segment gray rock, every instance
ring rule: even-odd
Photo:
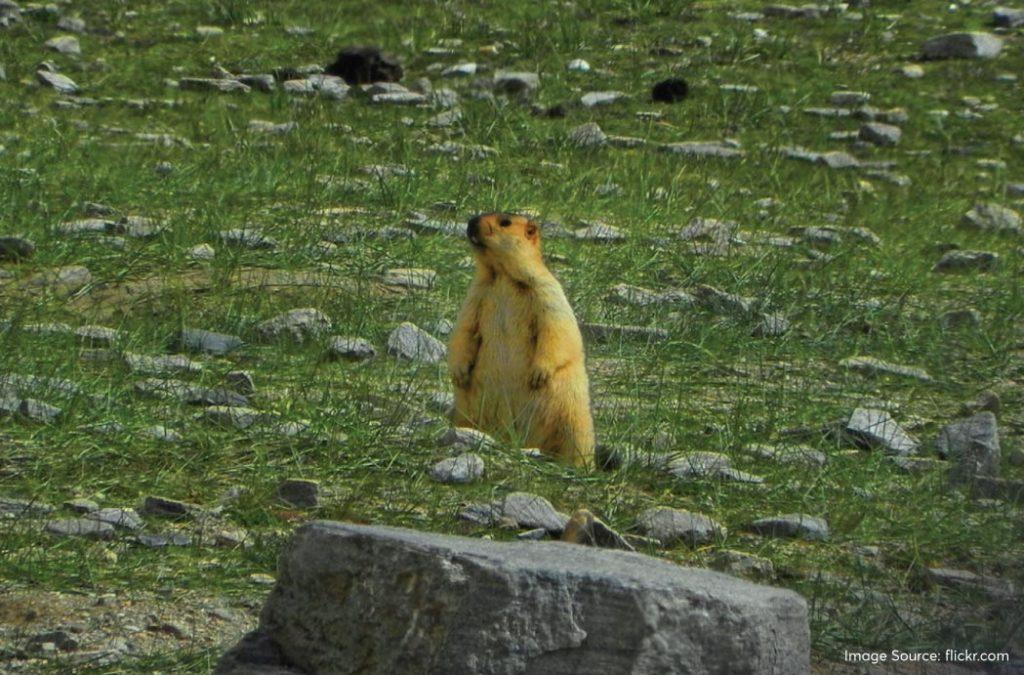
[[[36,247],[33,241],[19,236],[0,236],[0,260],[5,260],[16,261],[30,258],[35,254]]]
[[[145,496],[141,511],[145,515],[175,519],[193,518],[202,514],[204,510],[197,505],[160,496]]]
[[[825,453],[806,446],[782,447],[767,445],[753,445],[744,447],[744,451],[757,457],[784,464],[806,465],[820,468],[827,464],[828,458]]]
[[[620,228],[601,222],[593,222],[591,223],[580,223],[585,226],[573,231],[573,235],[577,240],[584,241],[590,241],[606,243],[615,242],[621,242],[627,239],[626,235]]]
[[[800,538],[810,540],[826,540],[829,536],[829,528],[827,523],[824,519],[798,513],[760,519],[750,523],[750,530],[764,536],[794,538]]]
[[[320,506],[320,485],[318,481],[312,480],[291,478],[281,482],[278,487],[278,497],[287,503],[300,508],[316,508]]]
[[[435,285],[437,278],[437,272],[431,269],[413,268],[393,268],[385,271],[381,282],[386,285],[406,288],[426,290],[431,288]]]
[[[143,529],[145,523],[134,509],[110,508],[104,508],[89,512],[85,516],[85,518],[109,524],[118,528],[135,531]]]
[[[790,322],[785,316],[779,313],[763,313],[751,332],[754,337],[778,337],[787,333],[790,328]]]
[[[388,354],[413,361],[435,364],[440,363],[445,359],[447,352],[446,346],[441,342],[411,322],[403,322],[390,333],[387,343]]]
[[[932,377],[922,368],[891,363],[872,357],[855,356],[843,359],[838,363],[842,367],[859,372],[871,375],[892,375],[911,378],[926,382],[932,382]]]
[[[495,72],[493,82],[493,86],[495,90],[501,93],[512,94],[529,94],[535,91],[539,86],[539,75],[535,73],[525,72],[517,72],[500,70]]]
[[[752,315],[758,304],[755,299],[726,292],[708,285],[702,284],[693,288],[693,293],[701,307],[716,314],[743,318]]]
[[[976,573],[964,570],[945,568],[926,568],[926,577],[932,583],[951,588],[965,588],[973,590],[982,590],[992,598],[1005,600],[1012,599],[1015,594],[1013,585],[1007,580],[994,577],[980,575]]]
[[[765,16],[790,19],[819,19],[822,15],[828,11],[828,7],[821,5],[808,4],[798,7],[782,4],[766,5],[761,10]]]
[[[833,92],[830,96],[830,101],[833,105],[840,106],[845,106],[856,105],[866,103],[871,99],[870,93],[861,91],[850,91],[845,90]]]
[[[360,338],[335,336],[330,339],[328,346],[328,353],[330,357],[353,361],[360,361],[373,358],[377,355],[376,348],[367,340]]]
[[[248,371],[231,371],[226,376],[225,381],[227,385],[243,395],[249,395],[255,393],[256,389],[254,380],[252,374]]]
[[[920,445],[918,441],[905,432],[887,411],[869,408],[856,408],[845,425],[845,431],[856,443],[870,447],[878,446],[882,448],[889,454],[904,456],[916,453]]]
[[[491,504],[478,503],[468,505],[459,512],[459,518],[482,526],[489,527],[496,525],[502,519],[502,514],[500,504]]]
[[[70,55],[81,55],[81,49],[79,40],[72,36],[56,36],[44,42],[44,47],[48,48],[63,54]]]
[[[152,356],[137,354],[130,352],[124,352],[122,358],[127,367],[134,372],[143,374],[156,375],[173,372],[188,373],[200,373],[203,369],[202,365],[181,354]]]
[[[140,429],[140,435],[162,442],[173,443],[179,443],[183,441],[183,436],[175,430],[162,425],[154,425]]]
[[[263,92],[273,92],[276,88],[276,81],[273,75],[269,74],[240,74],[235,79],[253,89]]]
[[[893,146],[899,143],[902,135],[902,130],[898,127],[893,125],[876,122],[871,122],[861,126],[858,133],[858,137],[862,140],[875,145],[884,146]]]
[[[251,228],[234,228],[218,232],[218,237],[223,244],[230,245],[259,250],[275,250],[279,245],[277,240],[264,234],[257,229]]]
[[[954,463],[949,477],[953,483],[968,482],[976,475],[999,477],[1000,471],[1001,454],[996,416],[991,411],[983,411],[969,418],[949,424],[940,431],[935,444],[936,450],[940,457],[947,458]]]
[[[436,463],[430,470],[430,474],[433,479],[442,483],[468,483],[477,480],[484,475],[485,465],[483,459],[476,454],[466,453],[453,457],[444,459]]]
[[[637,525],[644,534],[655,539],[663,546],[670,546],[680,541],[694,547],[703,545],[712,541],[718,536],[724,537],[727,532],[723,526],[704,515],[683,510],[665,507],[655,507],[645,511],[638,516]]]
[[[492,448],[496,446],[495,441],[487,434],[481,431],[475,429],[464,427],[453,427],[446,430],[438,440],[438,444],[443,447],[451,447],[456,451],[477,450],[483,448]]]
[[[42,69],[36,71],[36,77],[40,83],[53,89],[59,93],[71,95],[78,93],[79,87],[73,80],[61,74]]]
[[[992,270],[998,265],[999,257],[995,252],[968,250],[954,250],[946,252],[935,265],[932,271],[939,272],[988,271]]]
[[[588,108],[613,104],[628,97],[625,93],[618,91],[601,91],[597,92],[588,92],[581,97],[580,101],[583,106]]]
[[[314,308],[299,308],[291,310],[259,324],[256,329],[262,339],[268,341],[287,338],[294,342],[301,343],[329,332],[332,325],[331,321],[325,314]]]
[[[726,143],[717,141],[695,141],[693,142],[683,142],[664,144],[660,146],[661,150],[674,154],[679,154],[690,157],[740,158],[745,154],[742,150]]]
[[[254,119],[249,121],[248,126],[248,130],[253,133],[259,133],[273,135],[282,135],[290,133],[298,129],[298,123],[293,121],[281,123],[276,123],[265,120]]]
[[[998,7],[993,11],[992,22],[996,27],[1012,28],[1024,26],[1024,9],[1020,9],[1005,7]]]
[[[251,91],[251,87],[235,79],[184,77],[178,80],[178,88],[184,91],[195,91],[210,92],[231,93],[235,92],[242,93],[247,93]]]
[[[62,409],[60,408],[32,398],[25,398],[18,403],[17,413],[26,418],[33,421],[43,423],[50,423],[56,421],[63,413]]]
[[[62,16],[58,21],[56,25],[58,29],[69,32],[81,34],[85,32],[87,26],[85,21],[79,17],[69,16]]]
[[[241,347],[245,344],[241,338],[233,335],[220,333],[202,329],[186,328],[181,331],[177,343],[179,348],[189,351],[205,353],[215,355],[224,355]]]
[[[371,95],[371,102],[377,104],[406,105],[426,105],[430,100],[426,95],[409,91],[404,92],[382,93]]]
[[[960,32],[935,37],[928,40],[923,45],[922,54],[925,59],[977,58],[994,58],[1002,51],[1003,40],[992,34],[980,32]]]
[[[733,550],[726,549],[714,552],[710,562],[712,567],[720,571],[735,575],[751,575],[771,580],[775,575],[774,565],[770,559]]]
[[[513,492],[494,503],[502,518],[508,518],[522,528],[543,528],[555,535],[561,534],[570,516],[556,511],[550,501],[540,496],[524,492]]]
[[[1020,214],[1014,210],[994,203],[982,203],[976,205],[964,215],[960,222],[962,228],[984,231],[1003,232],[1017,234],[1024,234],[1024,230]]]
[[[808,150],[798,146],[783,148],[783,152],[787,157],[807,161],[826,166],[833,169],[856,168],[861,166],[861,162],[855,157],[847,153],[839,151],[834,151],[822,153]]]
[[[67,501],[63,505],[63,507],[76,513],[83,514],[87,514],[101,509],[95,501],[84,498],[76,498]]]
[[[220,426],[244,430],[264,422],[269,421],[274,417],[266,413],[252,408],[236,406],[224,406],[214,405],[206,408],[202,413],[202,418]]]
[[[402,529],[318,522],[300,528],[282,558],[277,584],[261,613],[260,630],[278,646],[285,662],[307,672],[423,673],[655,673],[678,672],[683,663],[689,673],[809,673],[809,632],[805,600],[794,592],[756,585],[706,570],[687,568],[638,554],[551,542],[494,542],[414,532]],[[273,659],[272,649],[260,651],[264,663]]]
[[[116,344],[121,336],[120,331],[108,327],[93,325],[85,325],[75,329],[73,333],[76,338],[84,344],[95,347],[110,347]]]
[[[83,518],[72,518],[70,519],[61,519],[48,521],[45,526],[45,531],[58,536],[78,536],[93,539],[109,540],[115,536],[115,527],[109,523]]]
[[[51,505],[42,501],[20,499],[4,497],[0,497],[0,518],[19,517],[31,517],[44,516],[51,513],[56,509]]]
[[[575,127],[568,132],[567,139],[570,144],[580,147],[597,147],[606,145],[608,138],[598,124],[592,122]]]

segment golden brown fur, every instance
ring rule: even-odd
[[[539,226],[523,216],[492,213],[471,219],[468,234],[474,249],[477,270],[452,336],[448,363],[455,390],[455,424],[469,426],[491,434],[512,438],[576,466],[593,466],[594,434],[582,338],[574,314],[558,281],[545,266],[541,253]]]

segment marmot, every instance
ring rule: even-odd
[[[475,253],[476,273],[451,338],[448,365],[455,388],[455,424],[514,439],[576,466],[593,466],[595,440],[582,338],[576,319],[560,284],[543,263],[539,225],[523,216],[491,212],[471,218],[466,233]]]

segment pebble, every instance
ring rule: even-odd
[[[597,123],[590,122],[573,128],[568,132],[567,139],[570,144],[580,147],[600,147],[607,143],[608,138]]]
[[[256,329],[262,339],[266,341],[270,341],[285,338],[297,343],[301,343],[320,336],[330,331],[332,326],[331,320],[323,313],[314,308],[299,308],[291,310],[259,324]]]
[[[59,93],[73,95],[79,93],[79,86],[72,80],[64,75],[46,70],[36,70],[36,77],[40,83],[53,89]]]
[[[795,513],[760,519],[753,521],[750,525],[750,530],[760,535],[774,537],[797,538],[822,541],[828,539],[830,534],[827,522],[823,519],[804,514]]]
[[[134,531],[141,530],[144,526],[144,522],[134,509],[110,508],[102,508],[87,513],[85,517],[88,519],[106,523],[118,528]]]
[[[864,357],[859,356],[846,358],[840,361],[839,365],[848,369],[868,374],[893,375],[911,378],[926,382],[931,382],[932,378],[924,369],[892,363],[871,357]]]
[[[465,453],[457,456],[444,459],[436,463],[430,470],[430,474],[433,479],[442,483],[467,483],[475,481],[483,476],[485,467],[483,459],[474,453]]]
[[[600,91],[598,92],[588,92],[581,97],[580,102],[584,107],[590,108],[600,106],[610,105],[628,97],[624,92],[618,91]]]
[[[196,505],[164,497],[151,495],[145,497],[142,505],[141,512],[146,515],[176,519],[191,518],[196,516],[202,513],[203,509]]]
[[[403,322],[390,333],[387,342],[388,353],[403,359],[431,364],[441,363],[447,355],[447,349],[444,344],[411,322]]]
[[[374,358],[377,354],[376,348],[367,340],[360,338],[335,336],[330,339],[328,346],[328,355],[333,358],[337,358],[352,361],[360,361]]]
[[[283,481],[279,484],[277,494],[281,500],[293,506],[301,508],[316,508],[320,506],[320,485],[318,481],[313,480],[290,478]]]
[[[920,445],[918,441],[905,432],[895,420],[886,411],[872,408],[856,408],[845,425],[845,432],[856,442],[869,446],[880,446],[890,454],[904,456],[916,453]]]
[[[204,353],[221,356],[244,346],[244,341],[238,336],[210,331],[202,329],[186,328],[181,331],[176,344],[181,348],[188,351]]]
[[[0,260],[17,261],[24,260],[32,257],[36,250],[36,245],[32,240],[17,236],[0,236]]]
[[[48,40],[44,43],[44,47],[48,48],[63,54],[70,55],[81,55],[81,49],[79,40],[72,36],[57,36]]]
[[[637,519],[637,526],[645,535],[654,538],[663,546],[670,546],[681,541],[693,547],[700,546],[711,542],[717,537],[724,537],[727,533],[725,527],[705,515],[667,507],[655,507],[642,512]]]
[[[481,431],[466,427],[453,427],[446,430],[438,439],[438,444],[443,447],[451,447],[456,451],[477,450],[481,448],[494,448],[497,444],[489,435]]]
[[[513,521],[521,528],[542,528],[555,535],[560,535],[569,519],[567,515],[557,512],[548,500],[536,495],[524,492],[513,492],[493,504],[503,518],[507,518]]]
[[[1024,230],[1020,214],[1013,209],[992,203],[980,203],[975,205],[962,217],[960,224],[961,228],[983,231],[1018,234],[1024,234]]]
[[[46,532],[60,536],[78,536],[93,539],[109,540],[115,537],[115,527],[109,523],[83,518],[71,518],[48,521],[45,526]]]
[[[902,135],[902,130],[897,126],[875,122],[861,125],[857,136],[862,140],[875,145],[882,146],[893,146],[898,144]]]
[[[946,252],[935,265],[932,270],[936,272],[991,271],[998,265],[999,255],[993,252],[969,250],[954,250]]]

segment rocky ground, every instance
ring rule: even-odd
[[[209,672],[223,648],[252,627],[286,537],[302,520],[330,518],[500,539],[547,539],[597,526],[602,535],[581,538],[793,588],[809,599],[816,669],[857,673],[842,655],[855,650],[988,649],[1023,664],[1024,402],[1022,10],[981,2],[857,2],[794,6],[753,3],[414,3],[405,8],[312,2],[21,4],[0,0],[0,658],[6,671]],[[581,473],[546,461],[535,452],[449,427],[445,342],[472,271],[463,228],[469,215],[496,209],[529,213],[542,222],[547,256],[577,312],[586,340],[601,453],[601,470]]]

